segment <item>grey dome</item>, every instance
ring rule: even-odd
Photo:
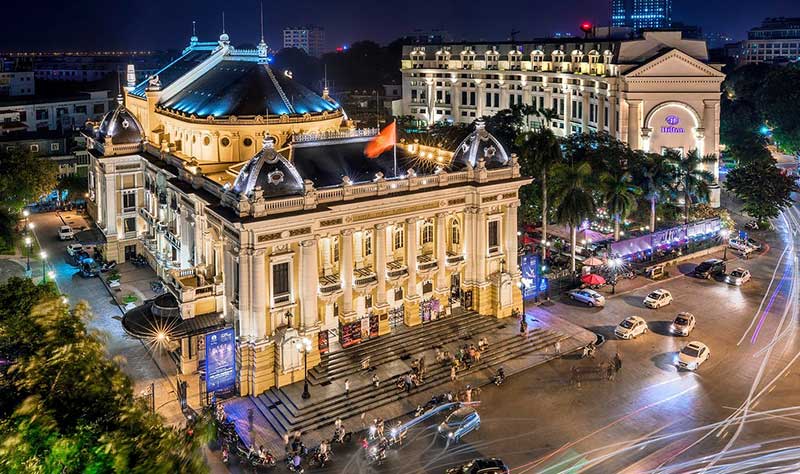
[[[476,129],[460,143],[453,156],[452,165],[455,169],[461,169],[465,168],[469,165],[475,167],[480,158],[484,159],[487,168],[496,168],[504,166],[509,162],[509,158],[502,144],[491,134],[485,128],[485,124],[481,119],[476,122]]]
[[[274,149],[274,142],[266,139],[262,149],[243,166],[232,187],[232,191],[239,195],[249,196],[257,186],[261,188],[265,198],[273,198],[305,194],[303,180],[293,165]]]
[[[124,106],[121,100],[118,100],[118,104],[116,108],[110,111],[103,117],[96,135],[97,141],[102,141],[109,136],[113,145],[134,144],[140,144],[143,140],[143,129],[131,112]]]

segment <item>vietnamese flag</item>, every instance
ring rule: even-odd
[[[365,155],[370,158],[376,158],[382,154],[382,153],[396,145],[396,122],[393,122],[387,126],[376,136],[368,143],[364,151]]]

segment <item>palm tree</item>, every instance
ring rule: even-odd
[[[540,176],[541,181],[542,203],[542,258],[547,259],[547,249],[545,244],[547,240],[548,208],[548,189],[547,178],[551,168],[563,159],[559,142],[550,128],[541,128],[543,129],[522,134],[518,137],[517,142],[523,174],[530,176]]]
[[[649,201],[650,207],[650,232],[656,232],[656,205],[659,200],[667,195],[673,182],[673,175],[669,163],[664,155],[654,153],[646,154],[638,153],[636,159],[637,163],[631,168],[634,174],[634,181],[642,191],[645,198]]]
[[[637,206],[637,196],[641,193],[641,189],[634,185],[632,177],[630,173],[625,172],[621,174],[604,173],[601,177],[600,185],[608,211],[614,217],[614,239],[618,242],[620,235],[620,221],[628,216]]]
[[[542,118],[545,126],[549,128],[552,121],[558,117],[558,111],[554,108],[539,108],[536,115]]]
[[[570,226],[571,246],[571,270],[574,274],[576,267],[575,253],[577,241],[577,230],[581,223],[596,213],[595,202],[588,185],[592,173],[590,164],[585,162],[578,165],[572,164],[568,165],[563,164],[556,167],[553,171],[559,176],[557,181],[560,185],[556,194],[556,216],[557,222]]]
[[[684,158],[677,151],[667,151],[666,158],[672,170],[673,178],[673,194],[682,195],[684,202],[684,214],[685,224],[689,223],[689,212],[693,196],[702,201],[707,200],[709,196],[709,185],[714,181],[714,175],[705,169],[705,165],[716,163],[715,155],[700,156],[697,150],[693,149]]]

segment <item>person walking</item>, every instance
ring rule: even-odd
[[[450,376],[451,382],[452,382],[456,381],[457,375],[456,367],[454,364],[452,367],[451,365]]]
[[[560,341],[556,341],[554,347],[556,356],[559,357],[561,356],[561,345]]]
[[[380,382],[379,378],[377,374],[373,374],[372,378],[372,382],[375,388],[379,388]]]
[[[616,371],[617,373],[621,370],[622,366],[622,359],[619,353],[620,352],[615,352],[614,358],[613,361],[615,369],[615,373]]]
[[[527,323],[524,316],[522,316],[520,320],[520,333],[521,335],[525,335],[527,332]]]
[[[349,379],[345,379],[344,382],[344,384],[345,396],[349,398],[350,384]]]
[[[289,447],[290,435],[289,431],[286,431],[283,436],[284,445],[285,447],[285,451],[287,452],[289,451]]]

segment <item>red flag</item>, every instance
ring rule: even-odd
[[[396,122],[392,122],[368,143],[363,153],[370,158],[375,158],[382,154],[382,153],[396,145]]]

